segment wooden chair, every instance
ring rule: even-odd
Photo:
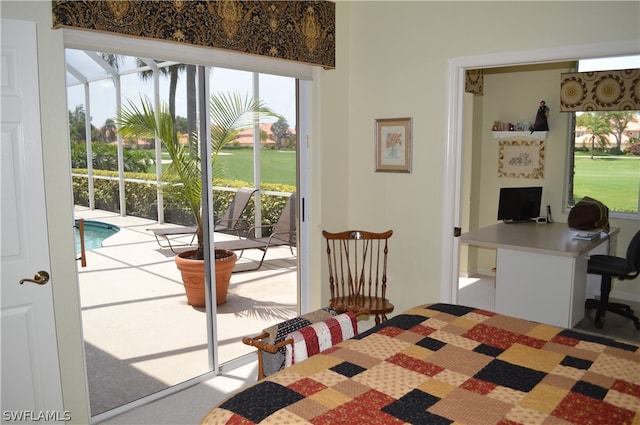
[[[388,240],[393,234],[392,230],[380,233],[366,231],[350,230],[337,233],[323,231],[323,235],[326,239],[326,248],[329,268],[330,300],[330,307],[339,312],[350,311],[355,312],[365,310],[374,315],[376,324],[387,319],[387,314],[393,311],[394,307],[386,297]]]

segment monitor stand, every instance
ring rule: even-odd
[[[536,220],[534,219],[520,219],[516,220],[512,219],[504,219],[503,222],[508,224],[517,223],[528,223],[533,222]]]

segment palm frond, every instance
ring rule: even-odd
[[[202,192],[200,159],[197,149],[186,147],[174,141],[173,134],[174,126],[167,105],[163,103],[156,116],[151,102],[147,97],[141,97],[139,106],[129,100],[117,118],[120,134],[125,137],[135,137],[154,138],[163,144],[171,159],[171,165],[163,172],[162,180],[174,184],[180,184],[183,198],[188,204],[200,229],[201,221],[201,206]],[[220,150],[229,143],[236,139],[239,132],[251,126],[262,116],[281,117],[267,107],[258,99],[254,99],[247,96],[243,98],[238,93],[228,94],[212,94],[210,104],[212,160],[214,164]],[[201,242],[200,231],[197,238]]]
[[[214,156],[225,146],[237,138],[238,133],[245,129],[250,127],[261,117],[265,116],[280,117],[280,115],[267,108],[260,99],[252,98],[247,95],[243,98],[238,92],[232,93],[218,93],[212,94],[210,102],[211,135],[212,149]]]

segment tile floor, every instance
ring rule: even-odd
[[[121,231],[105,240],[102,247],[87,252],[87,268],[78,267],[82,317],[92,416],[99,414],[209,371],[207,336],[207,316],[204,308],[194,308],[187,304],[179,272],[175,267],[172,250],[160,248],[148,227],[158,227],[157,223],[133,217],[124,217],[104,211],[76,208],[76,218],[106,222],[119,226]],[[263,266],[257,271],[233,274],[226,303],[218,306],[216,318],[220,364],[254,352],[252,348],[241,343],[242,337],[256,334],[266,327],[295,316],[297,312],[297,261],[287,246],[269,250]],[[247,263],[260,257],[261,251],[245,252],[239,263]]]

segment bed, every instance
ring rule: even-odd
[[[403,424],[569,424],[640,424],[640,346],[528,321],[469,307],[438,303],[415,307],[327,350],[278,372],[231,396],[215,407],[202,419],[201,424],[275,424],[298,423],[325,424]]]

